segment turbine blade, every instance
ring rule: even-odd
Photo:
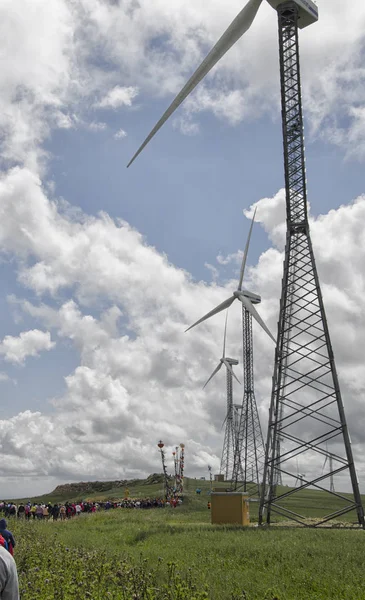
[[[228,315],[228,311],[227,309],[225,323],[224,336],[223,349],[223,353],[222,355],[224,360],[225,356],[226,340],[227,325]]]
[[[227,308],[232,304],[235,298],[236,297],[232,296],[230,298],[226,300],[204,316],[187,329],[186,328],[185,333],[197,325],[218,313]]]
[[[261,326],[273,341],[276,345],[276,341],[272,334],[259,314],[250,300],[242,294],[239,297],[239,298],[246,308],[250,313],[252,316]]]
[[[254,214],[252,219],[246,244],[243,256],[241,267],[239,283],[238,287],[238,291],[242,291],[242,286],[244,274],[247,258],[249,247],[251,236],[253,226],[255,218],[257,208],[255,208]]]
[[[328,458],[328,456],[326,456],[322,469],[322,474],[323,474]]]
[[[241,383],[234,372],[232,368],[232,366],[227,360],[223,359],[224,363],[226,367],[230,372],[232,375],[241,386]]]
[[[228,417],[228,412],[222,424],[221,429],[222,430],[226,422]]]
[[[235,378],[239,385],[242,385],[240,381],[237,377],[233,370],[232,371],[233,377]]]
[[[155,126],[127,165],[128,168],[144,148],[167,120],[195,88],[199,83],[225,54],[240,38],[250,27],[263,0],[249,0],[246,5],[236,17],[206,57],[202,63],[194,73],[176,97]]]
[[[220,369],[222,366],[222,362],[219,362],[219,363],[207,381],[204,385],[203,388],[203,390],[212,379]]]

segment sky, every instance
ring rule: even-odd
[[[142,477],[161,470],[157,442],[164,440],[170,469],[174,445],[186,443],[186,475],[208,477],[207,464],[219,471],[225,412],[225,385],[223,369],[203,392],[202,387],[222,355],[224,314],[185,334],[184,329],[228,296],[234,288],[254,206],[257,212],[248,261],[247,287],[261,295],[260,313],[275,334],[278,315],[285,231],[284,182],[281,132],[277,25],[275,12],[264,2],[250,31],[231,49],[128,170],[126,164],[170,102],[244,4],[239,0],[77,0],[3,0],[0,6],[1,51],[0,106],[0,390],[0,432],[2,495],[12,497],[48,492],[61,482]],[[363,366],[365,345],[364,305],[365,215],[365,73],[364,69],[365,9],[362,1],[320,0],[318,23],[300,32],[301,62],[310,226],[361,488],[365,494],[365,371]],[[274,347],[265,333],[254,328],[256,397],[264,433],[267,425]],[[235,372],[242,377],[239,308],[234,306],[229,314],[227,350],[241,362]],[[242,400],[242,386],[234,386],[235,402]]]

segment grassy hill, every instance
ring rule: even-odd
[[[252,500],[250,508],[253,526],[245,528],[232,525],[211,525],[208,505],[210,482],[186,477],[184,503],[176,509],[169,507],[151,510],[120,509],[83,515],[63,522],[9,519],[9,525],[17,540],[16,557],[20,578],[22,600],[84,600],[88,597],[103,600],[108,597],[118,600],[201,600],[360,600],[365,598],[365,586],[361,559],[365,532],[357,530],[288,528],[284,527],[260,528],[256,526],[258,503]],[[128,485],[131,497],[161,496],[163,492],[162,475],[154,475],[144,480],[101,482],[88,482],[59,486],[51,493],[37,499],[45,501],[79,500],[87,490],[89,500],[118,499],[124,496],[124,484]],[[310,488],[287,499],[289,507],[310,517],[336,510],[343,500]],[[355,515],[349,514],[345,519],[355,522]],[[214,483],[215,487],[226,488],[226,483]],[[198,486],[202,494],[195,494]]]
[[[146,479],[86,482],[72,483],[58,486],[50,493],[34,497],[19,499],[13,499],[17,504],[21,501],[44,502],[59,502],[82,500],[94,501],[119,500],[125,497],[125,491],[128,487],[130,498],[160,497],[164,496],[163,474],[152,474]],[[290,496],[285,502],[285,506],[290,510],[304,515],[309,518],[317,518],[341,509],[347,502],[324,492],[313,489],[307,489]],[[195,511],[206,511],[209,498],[210,488],[210,481],[186,477],[184,481],[184,506],[186,510]],[[256,521],[258,516],[258,502],[255,498],[250,504],[251,521]],[[353,511],[339,518],[342,522],[357,523],[356,515]],[[214,489],[227,489],[227,482],[213,482]],[[279,487],[277,492],[282,493],[293,488]],[[280,517],[273,515],[273,521],[283,521]],[[201,488],[201,495],[196,494],[196,488]],[[346,498],[350,498],[350,494],[342,494]],[[363,502],[365,506],[365,496]]]

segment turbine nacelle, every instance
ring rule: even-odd
[[[315,3],[311,0],[292,0],[294,4],[296,4],[298,8],[298,27],[302,29],[314,23],[318,20],[318,8]],[[284,0],[267,0],[270,5],[276,10],[281,3],[282,5]]]
[[[223,358],[222,357],[221,362],[225,362],[225,361],[231,365],[235,365],[235,366],[239,364],[239,362],[238,360],[227,357],[228,358]]]
[[[252,304],[256,304],[261,303],[261,297],[258,295],[247,290],[238,290],[233,293],[234,298],[241,299],[242,296],[244,296],[250,300]]]

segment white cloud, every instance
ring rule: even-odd
[[[122,129],[120,129],[114,134],[114,138],[117,139],[122,139],[126,137],[127,135],[126,131]]]
[[[122,106],[131,106],[134,99],[138,94],[138,88],[129,86],[130,87],[126,87],[116,86],[111,90],[99,101],[93,105],[97,108],[118,108]]]
[[[46,5],[41,1],[15,3],[10,0],[6,0],[0,4],[0,20],[3,33],[3,52],[7,59],[3,65],[0,86],[0,127],[3,135],[1,146],[3,160],[23,162],[34,167],[43,155],[39,144],[49,132],[51,126],[69,127],[71,122],[64,111],[65,103],[72,99],[74,83],[71,79],[72,62],[75,46],[72,15],[65,0],[50,0]]]
[[[166,0],[155,3],[143,0],[131,10],[129,6],[95,0],[70,3],[65,0],[49,0],[45,9],[41,0],[19,4],[6,0],[0,6],[0,17],[3,29],[12,35],[3,35],[3,52],[8,58],[4,67],[0,84],[0,128],[3,133],[1,147],[3,161],[22,163],[38,170],[46,157],[41,144],[53,128],[70,128],[85,120],[85,115],[93,105],[104,109],[131,106],[139,90],[144,93],[145,106],[150,101],[147,95],[168,96],[166,103],[180,88],[242,6],[237,0],[229,0],[223,5],[220,0],[212,0],[208,14],[203,0],[177,0],[172,5]],[[361,19],[362,0],[354,0],[349,6],[340,1],[322,0],[319,23],[300,32],[302,73],[306,122],[312,133],[347,148],[349,152],[363,156],[362,115],[365,104],[362,50],[364,35]],[[231,124],[269,114],[279,116],[279,85],[275,15],[267,3],[263,3],[252,29],[230,51],[176,117],[176,124],[184,134],[197,133],[199,126],[195,116],[202,111],[210,111]],[[101,69],[100,62],[107,64],[107,69]]]
[[[127,7],[95,0],[91,2],[83,0],[85,24],[84,29],[89,37],[96,40],[111,64],[142,90],[160,96],[172,97],[182,86],[242,7],[238,0],[229,0],[223,4],[218,0],[212,0],[207,14],[204,0],[177,0],[172,4],[165,0],[155,3],[143,0],[131,10]],[[351,147],[346,132],[356,124],[357,117],[353,112],[365,106],[362,50],[364,33],[361,17],[363,5],[361,0],[346,4],[340,1],[321,0],[319,22],[300,32],[302,79],[304,94],[304,109],[311,132],[330,140],[341,139],[343,146]],[[276,15],[268,3],[263,3],[251,30],[229,52],[186,104],[177,119],[207,110],[233,124],[244,119],[267,115],[279,117],[279,75]]]
[[[105,130],[107,126],[107,124],[103,122],[99,122],[93,121],[92,122],[88,124],[88,129],[90,129],[92,131],[97,132]]]
[[[191,115],[186,115],[173,119],[173,128],[180,130],[181,133],[185,135],[195,135],[199,133],[200,129],[199,124],[193,121]]]
[[[3,355],[5,360],[12,363],[21,365],[24,364],[25,359],[30,356],[37,357],[41,351],[47,351],[51,349],[55,346],[55,343],[51,341],[50,333],[35,329],[30,331],[21,332],[18,337],[7,335],[0,343],[0,355]]]

